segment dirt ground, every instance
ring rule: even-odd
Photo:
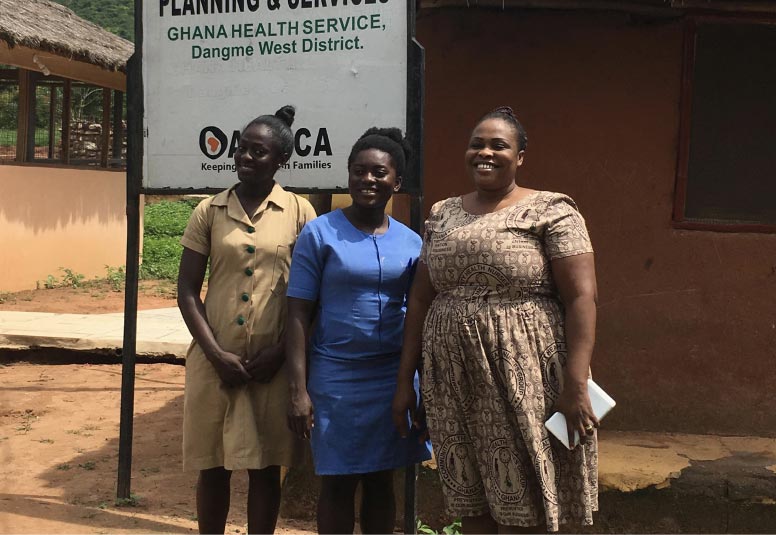
[[[181,437],[184,367],[172,364],[138,364],[136,378],[132,481],[132,500],[125,504],[116,504],[121,366],[110,364],[37,364],[29,362],[8,362],[0,359],[0,496],[0,533],[196,533],[194,490],[196,474],[183,472],[181,466]],[[0,310],[88,313],[120,312],[124,308],[123,293],[113,292],[107,284],[73,289],[48,289],[1,295]],[[232,503],[228,533],[245,533],[246,474],[234,473]],[[164,283],[143,282],[139,297],[139,309],[175,306],[174,292]],[[313,533],[314,524],[280,519],[278,533]]]
[[[107,281],[90,281],[77,288],[68,287],[44,288],[13,293],[0,293],[0,310],[38,312],[93,314],[120,312],[124,311],[124,291],[115,291]],[[138,286],[138,310],[172,307],[176,306],[176,290],[174,282],[157,280],[142,280]]]

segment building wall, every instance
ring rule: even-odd
[[[423,9],[418,16],[418,39],[426,47],[425,211],[437,200],[473,189],[462,162],[470,131],[479,115],[499,105],[512,105],[528,131],[527,157],[517,181],[525,186],[568,193],[577,201],[587,221],[595,247],[599,290],[599,323],[593,375],[619,403],[604,425],[610,428],[685,432],[776,435],[776,261],[776,237],[772,234],[736,234],[673,230],[671,220],[677,154],[682,56],[682,22],[672,21],[633,25],[622,15],[479,9]]]
[[[36,281],[44,281],[49,274],[61,279],[60,267],[71,269],[89,278],[106,275],[105,265],[120,266],[125,264],[126,246],[126,223],[125,208],[126,176],[124,172],[33,166],[0,165],[0,182],[2,189],[0,201],[0,291],[5,292],[36,288]]]

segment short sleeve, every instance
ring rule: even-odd
[[[436,224],[440,217],[441,207],[445,201],[439,201],[432,206],[428,219],[424,222],[424,230],[421,249],[419,257],[419,261],[427,265],[428,265],[428,256],[434,229]]]
[[[546,224],[546,229],[544,235],[544,245],[547,256],[550,260],[592,252],[593,250],[584,219],[578,210],[574,200],[564,195],[560,195],[552,200],[543,217]]]
[[[302,230],[297,239],[293,252],[287,290],[287,296],[312,301],[318,301],[323,269],[320,238],[315,231],[314,226],[308,225]]]
[[[200,202],[195,208],[190,217],[180,242],[183,246],[192,250],[205,256],[209,256],[210,250],[210,237],[211,233],[210,225],[208,221],[208,211],[211,205],[211,198]]]

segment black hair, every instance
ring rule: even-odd
[[[505,106],[501,106],[483,115],[474,127],[489,119],[497,118],[506,122],[512,126],[517,134],[518,148],[521,151],[526,149],[528,140],[526,130],[519,121],[511,107]]]
[[[279,147],[283,153],[287,155],[287,160],[293,154],[294,146],[294,136],[290,127],[293,124],[295,116],[295,108],[291,105],[285,105],[276,111],[274,115],[262,115],[252,120],[243,130],[243,132],[253,125],[263,125],[268,127],[279,143]]]
[[[399,128],[392,127],[386,128],[371,127],[359,138],[353,146],[348,159],[348,167],[349,169],[357,154],[365,150],[374,149],[380,150],[390,155],[398,177],[404,177],[407,164],[411,156],[411,147]]]

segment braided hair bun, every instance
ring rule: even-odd
[[[294,136],[290,126],[293,124],[295,116],[295,107],[291,105],[285,105],[276,111],[274,115],[262,115],[252,120],[245,128],[243,132],[249,127],[255,125],[263,125],[270,129],[273,135],[277,140],[281,151],[286,157],[285,161],[288,161],[294,150]]]
[[[274,116],[281,120],[289,127],[293,124],[295,116],[295,107],[291,105],[285,105],[275,112]]]

